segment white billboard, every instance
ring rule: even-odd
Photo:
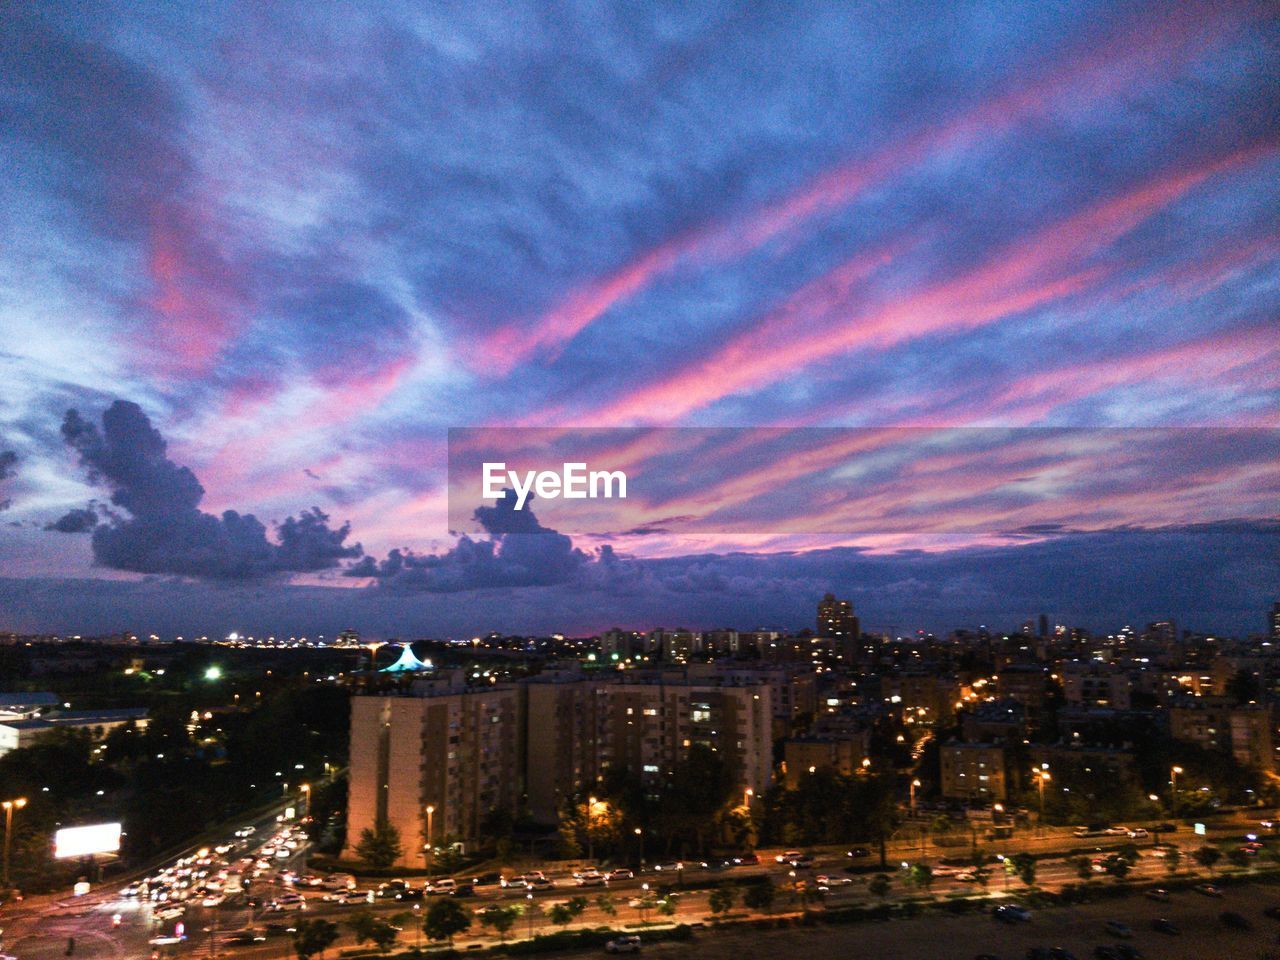
[[[122,828],[120,822],[60,829],[56,831],[54,841],[54,856],[59,859],[85,857],[96,854],[117,853],[120,848]]]

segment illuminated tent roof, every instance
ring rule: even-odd
[[[431,662],[420,660],[414,655],[410,645],[406,644],[402,647],[401,654],[398,660],[392,664],[379,670],[379,672],[399,672],[429,670],[433,669]]]

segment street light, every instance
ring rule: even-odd
[[[754,790],[750,787],[746,787],[744,791],[744,799],[743,806],[749,809],[751,799],[754,795]]]
[[[638,839],[639,853],[639,867],[642,872],[644,869],[645,858],[644,855],[644,838],[643,829],[638,826],[633,830]]]
[[[427,868],[428,881],[433,874],[434,859],[433,834],[433,817],[436,807],[432,804],[428,804],[425,809],[427,816],[426,850],[428,859]]]
[[[1044,798],[1045,784],[1051,780],[1051,775],[1048,770],[1043,768],[1038,771],[1035,771],[1038,783],[1039,795],[1039,822],[1042,824],[1044,813]]]
[[[310,784],[305,783],[300,785],[300,789],[304,796],[304,820],[310,817],[311,788]]]
[[[918,778],[912,780],[910,784],[910,810],[913,815],[916,811],[916,789],[922,785],[922,783]]]
[[[12,821],[14,809],[22,809],[27,803],[27,799],[24,797],[3,801],[2,805],[5,811],[5,833],[3,855],[3,875],[4,887],[6,891],[11,888],[10,867],[11,844],[12,838]]]
[[[1172,795],[1176,798],[1178,790],[1178,785],[1177,780],[1178,776],[1184,772],[1183,767],[1175,765],[1171,769]]]
[[[598,802],[597,797],[591,796],[588,800],[586,829],[588,842],[588,859],[594,864],[594,833],[593,828],[595,807]]]

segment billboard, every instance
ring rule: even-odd
[[[121,830],[121,823],[110,823],[60,829],[56,831],[54,841],[54,856],[59,859],[83,857],[106,853],[116,853],[120,850]]]

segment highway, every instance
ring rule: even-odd
[[[219,906],[204,906],[197,898],[175,905],[121,896],[121,883],[101,887],[85,897],[32,898],[0,919],[5,932],[1,951],[23,960],[65,959],[70,940],[75,938],[73,958],[139,960],[210,956],[265,960],[292,955],[287,929],[296,917],[323,917],[340,922],[361,907],[327,903],[319,890],[303,889],[306,911],[251,910],[241,897],[232,896]],[[581,894],[591,905],[571,926],[636,925],[643,921],[700,923],[710,920],[707,886],[767,873],[778,888],[774,913],[801,910],[796,883],[816,886],[819,875],[834,877],[823,897],[825,907],[877,901],[867,888],[876,859],[873,855],[850,860],[841,849],[815,851],[813,868],[796,870],[773,859],[783,851],[760,851],[760,864],[710,871],[690,862],[683,871],[647,871],[631,879],[582,889],[568,876],[549,873],[556,886],[546,890],[527,891],[491,885],[478,887],[464,902],[477,911],[494,902],[534,905],[531,920],[522,916],[509,935],[510,939],[553,929],[545,912],[554,903]],[[240,846],[226,855],[232,873],[246,862],[268,863],[248,891],[266,903],[293,891],[288,878],[305,873],[306,846],[260,861],[261,849],[283,826],[264,816],[250,839],[226,837]],[[1044,856],[1093,845],[1100,854],[1129,841],[1123,837],[1079,839],[1062,829],[979,844],[984,853],[1009,855],[1025,849]],[[890,899],[927,893],[908,884],[901,862],[939,864],[944,857],[962,860],[969,854],[969,844],[944,847],[928,844],[922,857],[918,838],[889,844]],[[378,899],[368,906],[380,915],[396,918],[403,944],[424,943],[417,920],[430,902],[430,897],[413,903]],[[1036,885],[1050,890],[1081,881],[1073,862],[1049,856],[1038,863]],[[645,884],[655,893],[660,886],[680,889],[672,917],[631,905],[645,896]],[[1152,855],[1149,838],[1138,843],[1148,845],[1129,876],[1156,882],[1168,876],[1164,861]],[[1024,885],[995,863],[987,879],[986,892],[994,898],[1018,893]],[[980,893],[982,884],[940,875],[927,892],[939,898],[957,892]],[[1234,816],[1213,824],[1209,837],[1242,836],[1256,820]],[[267,935],[265,942],[237,946],[225,942],[228,935],[250,926]],[[1205,841],[1186,828],[1163,838],[1181,845],[1185,854]],[[458,944],[491,943],[495,937],[477,922]],[[612,917],[596,903],[603,893],[613,899]],[[351,932],[343,927],[339,946],[353,945]],[[1100,873],[1091,883],[1111,883]],[[1183,856],[1182,874],[1193,865]],[[360,891],[377,885],[357,881]],[[740,903],[732,911],[739,916],[745,912]],[[407,878],[417,887],[425,878]]]

